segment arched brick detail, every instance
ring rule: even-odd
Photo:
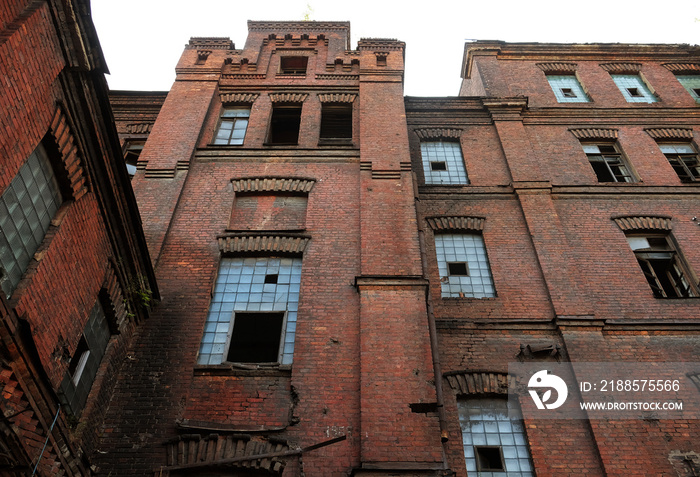
[[[578,128],[576,129],[568,129],[577,139],[582,140],[595,139],[614,140],[618,139],[618,129],[598,128]]]
[[[308,236],[287,236],[275,234],[241,234],[237,233],[222,235],[217,237],[219,248],[222,254],[243,253],[253,252],[269,254],[286,254],[299,255],[303,253],[310,239]]]
[[[231,180],[234,192],[238,193],[243,192],[289,192],[304,193],[308,194],[312,189],[315,183],[315,179],[305,178],[264,177],[253,177],[249,178],[239,178]]]
[[[51,132],[58,147],[61,159],[72,195],[73,199],[77,200],[85,194],[88,190],[88,184],[84,169],[83,162],[80,156],[73,132],[69,123],[68,119],[60,105],[57,108],[51,123]]]
[[[599,65],[602,69],[612,74],[638,74],[641,70],[643,64],[637,63],[619,63],[603,63]]]
[[[289,446],[281,440],[276,441],[254,438],[247,434],[229,435],[210,434],[203,437],[199,434],[185,434],[166,443],[167,466],[164,470],[171,471],[182,469],[195,469],[200,467],[223,466],[227,468],[237,468],[265,470],[271,475],[281,475],[286,464],[281,458],[272,457],[255,459],[255,456],[289,452]],[[229,462],[221,462],[230,459],[240,459],[239,461]]]
[[[644,130],[654,139],[657,140],[679,140],[688,141],[693,139],[693,130],[690,128],[648,128]]]
[[[449,139],[459,139],[462,134],[462,129],[446,128],[423,128],[421,129],[416,129],[415,132],[421,140]]]
[[[307,93],[269,93],[270,100],[274,103],[300,103],[304,102],[308,95]]]
[[[661,65],[676,74],[700,74],[700,64],[694,63],[667,63]]]
[[[670,217],[654,216],[632,216],[628,217],[618,217],[613,219],[620,229],[626,232],[631,231],[642,231],[653,230],[664,231],[664,232],[672,230],[672,221]]]
[[[225,104],[252,104],[259,97],[259,93],[221,93],[220,96],[221,102]]]
[[[512,379],[508,374],[480,371],[454,371],[456,372],[445,373],[444,376],[450,386],[456,394],[461,396],[487,394],[492,395],[496,394],[507,395],[509,388],[509,384]]]
[[[576,72],[577,64],[573,63],[553,62],[548,63],[537,63],[536,65],[546,74],[573,74]]]
[[[326,94],[319,94],[318,97],[321,103],[353,103],[357,96],[357,94],[349,93],[330,93]]]
[[[431,217],[425,219],[434,232],[461,231],[483,231],[485,219],[480,217]]]

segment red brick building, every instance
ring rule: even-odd
[[[123,360],[137,324],[147,318],[149,301],[158,295],[134,196],[128,180],[108,99],[104,75],[106,68],[91,20],[88,1],[5,1],[0,9],[0,131],[0,287],[0,357],[0,410],[0,475],[91,475],[90,455],[95,451],[99,429],[115,384],[116,373]]]

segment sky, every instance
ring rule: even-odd
[[[240,50],[245,44],[248,20],[277,20],[298,21],[308,19],[318,21],[351,21],[351,48],[356,49],[360,38],[393,38],[406,43],[406,64],[404,94],[411,96],[456,96],[459,91],[461,65],[465,42],[476,40],[498,40],[514,42],[597,43],[700,43],[700,0],[667,0],[653,3],[636,0],[536,0],[462,1],[434,0],[419,2],[376,0],[196,0],[91,0],[92,15],[110,72],[107,78],[110,89],[118,90],[168,91],[175,78],[175,66],[191,36],[229,37]]]

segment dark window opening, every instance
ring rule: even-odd
[[[302,108],[300,104],[297,106],[293,106],[273,107],[270,129],[270,144],[281,145],[294,145],[298,144]]]
[[[307,70],[308,57],[282,57],[280,61],[280,74],[287,75],[305,75]]]
[[[278,274],[268,274],[265,276],[264,283],[267,284],[277,284],[278,282]]]
[[[320,134],[320,139],[352,139],[352,104],[324,104],[322,107]]]
[[[680,144],[678,145],[662,145],[661,148],[680,180],[685,183],[700,181],[700,162],[694,148],[689,144]]]
[[[376,58],[376,62],[377,66],[387,66],[387,55],[377,55]]]
[[[468,271],[467,262],[447,262],[448,270],[449,275],[454,276],[467,276],[469,275]]]
[[[632,88],[627,88],[627,90],[630,96],[633,97],[643,97],[643,95],[639,90],[638,88],[634,87]]]
[[[279,362],[280,343],[284,318],[284,313],[235,313],[233,330],[228,353],[227,360],[233,362],[247,362],[252,363]]]
[[[446,162],[444,161],[431,161],[430,163],[430,167],[432,171],[446,171],[447,169]]]
[[[145,141],[126,141],[125,148],[124,157],[128,173],[131,179],[135,175],[137,168],[137,163],[144,146]]]
[[[561,89],[563,97],[572,98],[576,98],[577,96],[575,92],[570,88],[563,88]]]
[[[692,88],[692,91],[698,96],[700,96],[700,88]]]
[[[90,354],[89,348],[84,336],[81,337],[76,350],[69,364],[68,370],[75,385],[79,383],[82,374]]]
[[[640,266],[656,298],[686,298],[699,296],[694,288],[690,276],[676,250],[666,236],[649,237],[629,236],[628,241],[634,252]]]
[[[475,456],[476,454],[477,471],[503,472],[506,470],[502,453],[500,446],[474,446]]]
[[[595,173],[599,182],[635,182],[636,180],[632,175],[620,152],[611,144],[600,144],[596,145],[584,145],[584,150]]]

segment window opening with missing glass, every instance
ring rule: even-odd
[[[124,157],[128,173],[130,178],[133,178],[136,172],[137,168],[137,163],[141,153],[145,144],[145,140],[126,140],[124,148]]]
[[[554,93],[556,98],[559,103],[579,102],[590,102],[589,98],[575,75],[547,75],[547,79]]]
[[[495,398],[471,398],[458,401],[458,407],[466,469],[470,476],[473,471],[479,475],[505,475],[517,477],[530,477],[534,476],[520,410],[512,408],[511,404],[507,399]]]
[[[689,298],[698,296],[698,290],[692,279],[692,275],[677,251],[670,237],[665,235],[628,235],[627,240],[636,257],[639,264],[656,298]]]
[[[219,145],[243,145],[249,120],[250,108],[225,108],[222,113],[217,131],[213,143]]]
[[[659,146],[678,176],[681,181],[687,183],[700,181],[700,163],[697,152],[691,144],[660,144]]]
[[[322,108],[320,134],[320,139],[325,140],[352,140],[352,104],[333,104],[323,103]]]
[[[435,238],[435,242],[439,273],[441,278],[441,297],[466,297],[483,298],[496,296],[495,290],[483,239],[481,235],[473,234],[437,234]]]
[[[459,142],[453,142],[435,141],[433,142],[421,142],[421,154],[423,165],[423,170],[426,184],[456,184],[467,185],[469,183],[461,151],[461,147]]]
[[[0,286],[8,299],[19,283],[31,260],[43,240],[53,218],[63,201],[59,186],[46,151],[40,144],[29,157],[0,197]]]
[[[301,258],[248,257],[222,258],[199,351],[198,364],[217,365],[224,362],[267,363],[292,364],[301,277]]]
[[[280,58],[280,74],[285,75],[305,75],[307,70],[308,62],[308,57],[302,56],[288,56]]]
[[[276,145],[297,145],[298,142],[301,120],[302,105],[296,105],[274,106],[273,108],[270,126],[269,143]]]
[[[635,178],[630,171],[625,159],[614,142],[606,144],[582,144],[584,150],[599,182],[636,182]]]
[[[611,75],[613,80],[625,98],[627,102],[642,102],[649,103],[655,102],[659,101],[639,75],[619,74]]]

